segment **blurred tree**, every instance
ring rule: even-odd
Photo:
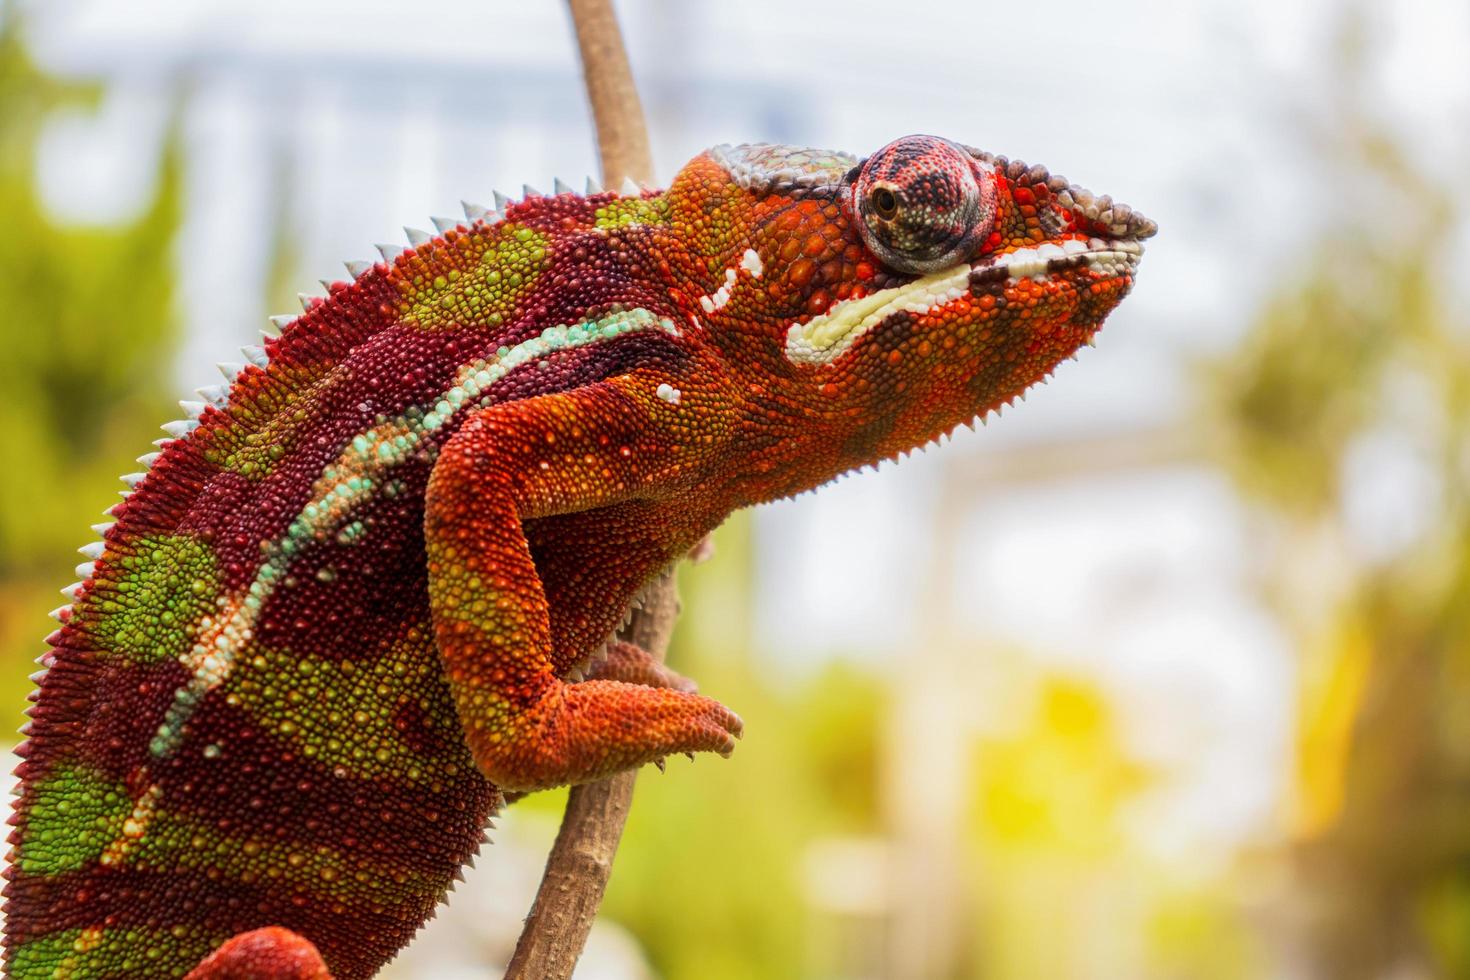
[[[1030,719],[1014,737],[986,740],[974,785],[979,793],[979,820],[987,836],[1004,850],[1046,852],[1071,863],[1111,855],[1121,843],[1120,810],[1151,782],[1148,769],[1127,756],[1106,695],[1093,684],[1077,679],[1049,676],[1041,681]]]
[[[46,610],[64,601],[55,590],[73,579],[74,549],[87,540],[87,525],[107,519],[99,513],[116,500],[109,486],[160,435],[157,424],[177,414],[167,411],[171,356],[179,335],[173,308],[173,240],[180,221],[180,154],[176,126],[165,141],[155,193],[134,220],[114,227],[64,227],[44,211],[36,191],[37,145],[46,122],[58,111],[94,107],[102,94],[98,86],[57,80],[38,69],[26,52],[18,16],[8,4],[0,5],[0,227],[0,321],[5,353],[0,359],[0,422],[12,467],[0,485],[0,702],[13,727],[20,719],[29,661],[41,652]]]
[[[1026,980],[1033,978],[1086,978],[1117,974],[1121,963],[1139,967],[1141,952],[1118,948],[1142,944],[1118,938],[1144,925],[1145,893],[1165,890],[1125,827],[1126,815],[1160,776],[1130,755],[1119,720],[1104,690],[1089,680],[1033,670],[1016,681],[1012,696],[1022,707],[1013,729],[979,740],[972,774],[971,843],[977,856],[970,880],[981,884],[976,904],[979,927],[966,952],[973,965],[964,975]]]
[[[1293,849],[1298,885],[1288,901],[1298,948],[1291,952],[1324,978],[1470,976],[1470,492],[1470,336],[1452,320],[1450,280],[1464,205],[1451,187],[1440,186],[1400,150],[1388,125],[1372,116],[1369,9],[1352,6],[1343,13],[1331,86],[1331,112],[1315,114],[1320,153],[1313,180],[1352,206],[1340,209],[1299,282],[1277,292],[1238,351],[1209,371],[1228,467],[1256,502],[1280,545],[1266,557],[1262,590],[1277,606],[1304,654]]]

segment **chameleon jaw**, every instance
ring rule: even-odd
[[[850,349],[857,339],[894,314],[904,312],[923,315],[961,298],[967,292],[980,292],[989,286],[1030,278],[1038,281],[1070,271],[1086,270],[1108,278],[1134,275],[1144,247],[1137,239],[1091,240],[1070,239],[1061,244],[1047,243],[992,255],[972,263],[960,263],[895,287],[835,303],[826,313],[789,325],[785,348],[786,357],[795,364],[829,365]]]

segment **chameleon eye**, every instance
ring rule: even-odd
[[[873,211],[881,219],[891,221],[896,217],[898,208],[897,198],[892,190],[887,187],[878,187],[872,193],[869,198]]]
[[[967,259],[990,232],[995,212],[995,189],[990,175],[973,167],[970,156],[955,144],[933,136],[909,136],[890,143],[868,159],[850,181],[853,210],[866,245],[888,267],[908,274],[926,274]]]

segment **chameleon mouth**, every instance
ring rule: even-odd
[[[1028,278],[1041,282],[1053,275],[1083,269],[1107,277],[1133,275],[1145,249],[1140,241],[1129,239],[1108,240],[1092,238],[1086,242],[1079,239],[1068,239],[1060,244],[1048,243],[999,254],[971,266],[969,281],[972,289],[1003,281],[1017,281]]]
[[[974,262],[960,263],[897,286],[833,304],[827,312],[802,323],[793,322],[787,332],[786,355],[795,364],[830,364],[850,348],[857,339],[894,314],[905,312],[921,315],[955,301],[967,293],[981,296],[997,286],[1029,279],[1040,281],[1061,273],[1084,270],[1106,278],[1133,275],[1145,249],[1138,239],[1070,239],[1061,244],[1049,243],[991,255]]]

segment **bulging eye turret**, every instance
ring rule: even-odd
[[[923,275],[969,259],[990,232],[995,213],[995,189],[992,176],[974,166],[969,154],[949,141],[933,136],[908,136],[892,142],[867,159],[849,179],[851,208],[867,246],[885,265],[898,272]]]

